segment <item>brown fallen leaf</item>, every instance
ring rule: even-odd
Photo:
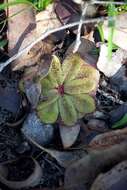
[[[127,161],[124,161],[120,163],[107,172],[105,173],[100,174],[96,179],[93,184],[90,190],[101,190],[99,189],[104,190],[126,190],[127,184]]]
[[[51,156],[56,159],[61,166],[65,168],[66,168],[71,165],[71,164],[76,162],[83,157],[85,157],[87,154],[85,150],[81,149],[69,151],[61,151],[53,149],[46,148],[40,145],[31,138],[30,137],[26,137],[28,140],[41,150],[46,152]]]
[[[36,21],[37,25],[36,27],[37,35],[40,36],[40,34],[47,32],[49,30],[57,28],[61,26],[61,24],[57,17],[55,12],[54,9],[54,4],[49,4],[51,5],[48,5],[46,9],[43,11],[39,12],[36,16]]]
[[[20,12],[20,13],[10,19],[9,18],[8,26],[8,42],[9,40],[8,47],[8,51],[10,56],[12,56],[20,51],[25,47],[31,43],[32,41],[36,39],[36,27],[35,16],[33,8],[28,5],[21,4],[23,5],[10,6],[8,9],[8,15],[9,17],[12,15],[18,13],[16,12]],[[38,60],[40,56],[41,48],[42,48],[41,43],[39,43],[34,47],[33,47],[29,53],[27,52],[24,54],[18,59],[13,63],[13,70],[17,70],[22,68],[23,66],[28,65],[28,66],[31,65],[35,64]],[[11,3],[12,0],[10,0]],[[16,28],[16,30],[13,29]]]
[[[126,141],[127,137],[127,128],[125,128],[123,129],[117,130],[109,132],[107,132],[103,134],[98,135],[92,140],[88,146],[88,148],[95,150],[110,148],[113,145],[120,144],[122,142]]]
[[[19,189],[28,187],[32,187],[38,184],[42,176],[42,171],[40,166],[36,160],[32,158],[27,157],[23,157],[17,160],[9,161],[5,163],[1,163],[0,166],[0,182],[1,182],[8,187],[12,189]],[[33,168],[33,172],[27,177],[27,179],[20,181],[16,179],[15,181],[14,179],[12,180],[8,179],[8,175],[10,175],[8,167],[9,168],[14,168],[15,165],[16,167],[16,163],[19,164],[19,160],[22,163],[24,161],[34,162],[32,164]],[[28,169],[27,167],[26,169]],[[20,170],[19,172],[21,172]],[[30,160],[27,160],[28,159]],[[17,175],[18,177],[18,174]]]
[[[87,189],[88,190],[97,176],[98,175],[107,168],[113,167],[113,166],[122,161],[127,159],[127,142],[125,142],[118,145],[115,145],[111,147],[104,150],[98,151],[94,151],[90,153],[86,156],[78,161],[74,163],[67,168],[65,175],[65,180],[64,178],[65,185],[65,189],[67,189],[71,186],[71,190],[77,189],[79,189],[74,187],[79,186],[81,186]]]
[[[34,10],[33,9],[30,5],[22,4],[20,5],[10,6],[8,9],[8,15],[10,18],[8,22],[8,41],[9,39],[8,47],[8,51],[10,56],[14,55],[16,53],[24,47],[34,40],[36,36],[35,35],[35,30],[36,26]],[[11,15],[17,14],[15,13],[19,13],[15,16],[14,15],[11,19]],[[8,0],[8,3],[14,1],[12,0]]]
[[[31,43],[36,40],[36,38],[42,34],[42,33],[47,31],[50,28],[62,26],[58,20],[55,15],[55,12],[53,12],[53,4],[52,4],[48,6],[46,10],[39,13],[35,19],[35,14],[33,8],[28,5],[20,5],[9,7],[8,13],[8,17],[20,11],[22,12],[13,17],[9,20],[8,34],[9,44],[9,49],[8,47],[9,55],[11,56],[17,53]],[[40,63],[41,56],[47,54],[51,54],[54,44],[52,43],[52,39],[48,38],[43,41],[44,42],[41,41],[34,46],[30,51],[24,54],[18,59],[13,63],[13,70],[18,70],[25,66],[32,66],[36,64]],[[41,22],[41,19],[43,19],[43,22]],[[54,16],[55,18],[55,23],[54,20]],[[10,0],[11,3],[12,0]],[[16,30],[13,29],[16,28]]]

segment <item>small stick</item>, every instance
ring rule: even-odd
[[[76,53],[78,50],[81,43],[81,38],[80,40],[81,35],[81,31],[83,23],[83,20],[85,16],[87,8],[88,8],[88,3],[86,3],[88,2],[84,3],[81,5],[82,9],[82,13],[79,23],[78,29],[77,36],[74,48],[73,53]]]
[[[93,0],[92,4],[103,4],[108,5],[108,4],[121,5],[127,5],[127,2],[121,2],[109,1],[105,1]]]
[[[55,29],[52,29],[44,33],[31,43],[25,47],[16,54],[10,58],[5,62],[0,63],[0,72],[8,65],[13,62],[13,61],[17,59],[25,53],[29,51],[32,47],[42,40],[43,40],[47,37],[53,33],[64,30],[65,29],[73,27],[79,24],[79,22],[73,22],[75,23],[71,23],[60,27]],[[102,18],[88,19],[82,22],[85,23],[96,23],[104,21],[104,20],[109,18],[106,17],[100,17]]]

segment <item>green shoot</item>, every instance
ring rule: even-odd
[[[100,23],[99,23],[97,27],[101,38],[101,41],[104,42],[104,36],[103,29],[102,25],[104,24]]]
[[[36,9],[40,11],[40,10],[44,10],[49,4],[53,2],[53,0],[15,0],[13,1],[8,3],[4,3],[0,4],[0,10],[8,8],[8,7],[20,4],[27,4],[32,6]]]
[[[20,4],[27,4],[35,7],[34,4],[27,0],[16,0],[8,3],[4,3],[0,4],[0,10],[2,10],[8,8],[8,7]]]
[[[111,58],[112,56],[113,44],[113,40],[115,25],[115,21],[114,17],[116,16],[116,10],[115,5],[111,4],[108,6],[108,15],[110,19],[109,20],[109,24],[108,22],[109,28],[108,43],[108,57]]]

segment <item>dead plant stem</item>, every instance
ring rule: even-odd
[[[8,65],[13,62],[13,61],[17,59],[25,53],[26,55],[26,51],[27,52],[35,45],[42,40],[43,40],[50,35],[56,32],[60,31],[73,27],[80,24],[78,23],[80,22],[75,22],[73,23],[67,24],[58,28],[54,29],[52,29],[44,33],[35,40],[21,50],[13,56],[10,58],[5,62],[0,63],[0,72]],[[92,23],[98,23],[104,21],[104,20],[109,18],[106,17],[100,17],[102,18],[88,19],[84,21],[83,20],[83,24]]]

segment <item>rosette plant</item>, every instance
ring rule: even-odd
[[[43,78],[40,79],[40,83],[42,88],[42,97],[44,97],[40,101],[37,107],[37,112],[39,117],[42,122],[47,123],[52,123],[56,122],[56,121],[59,117],[65,125],[71,125],[75,124],[78,119],[82,117],[86,114],[93,112],[95,109],[95,104],[94,95],[96,91],[99,79],[99,72],[93,67],[88,64],[82,59],[80,57],[78,54],[72,54],[72,55],[68,57],[64,60],[62,64],[61,65],[60,61],[58,57],[54,56],[53,57],[48,74]]]

